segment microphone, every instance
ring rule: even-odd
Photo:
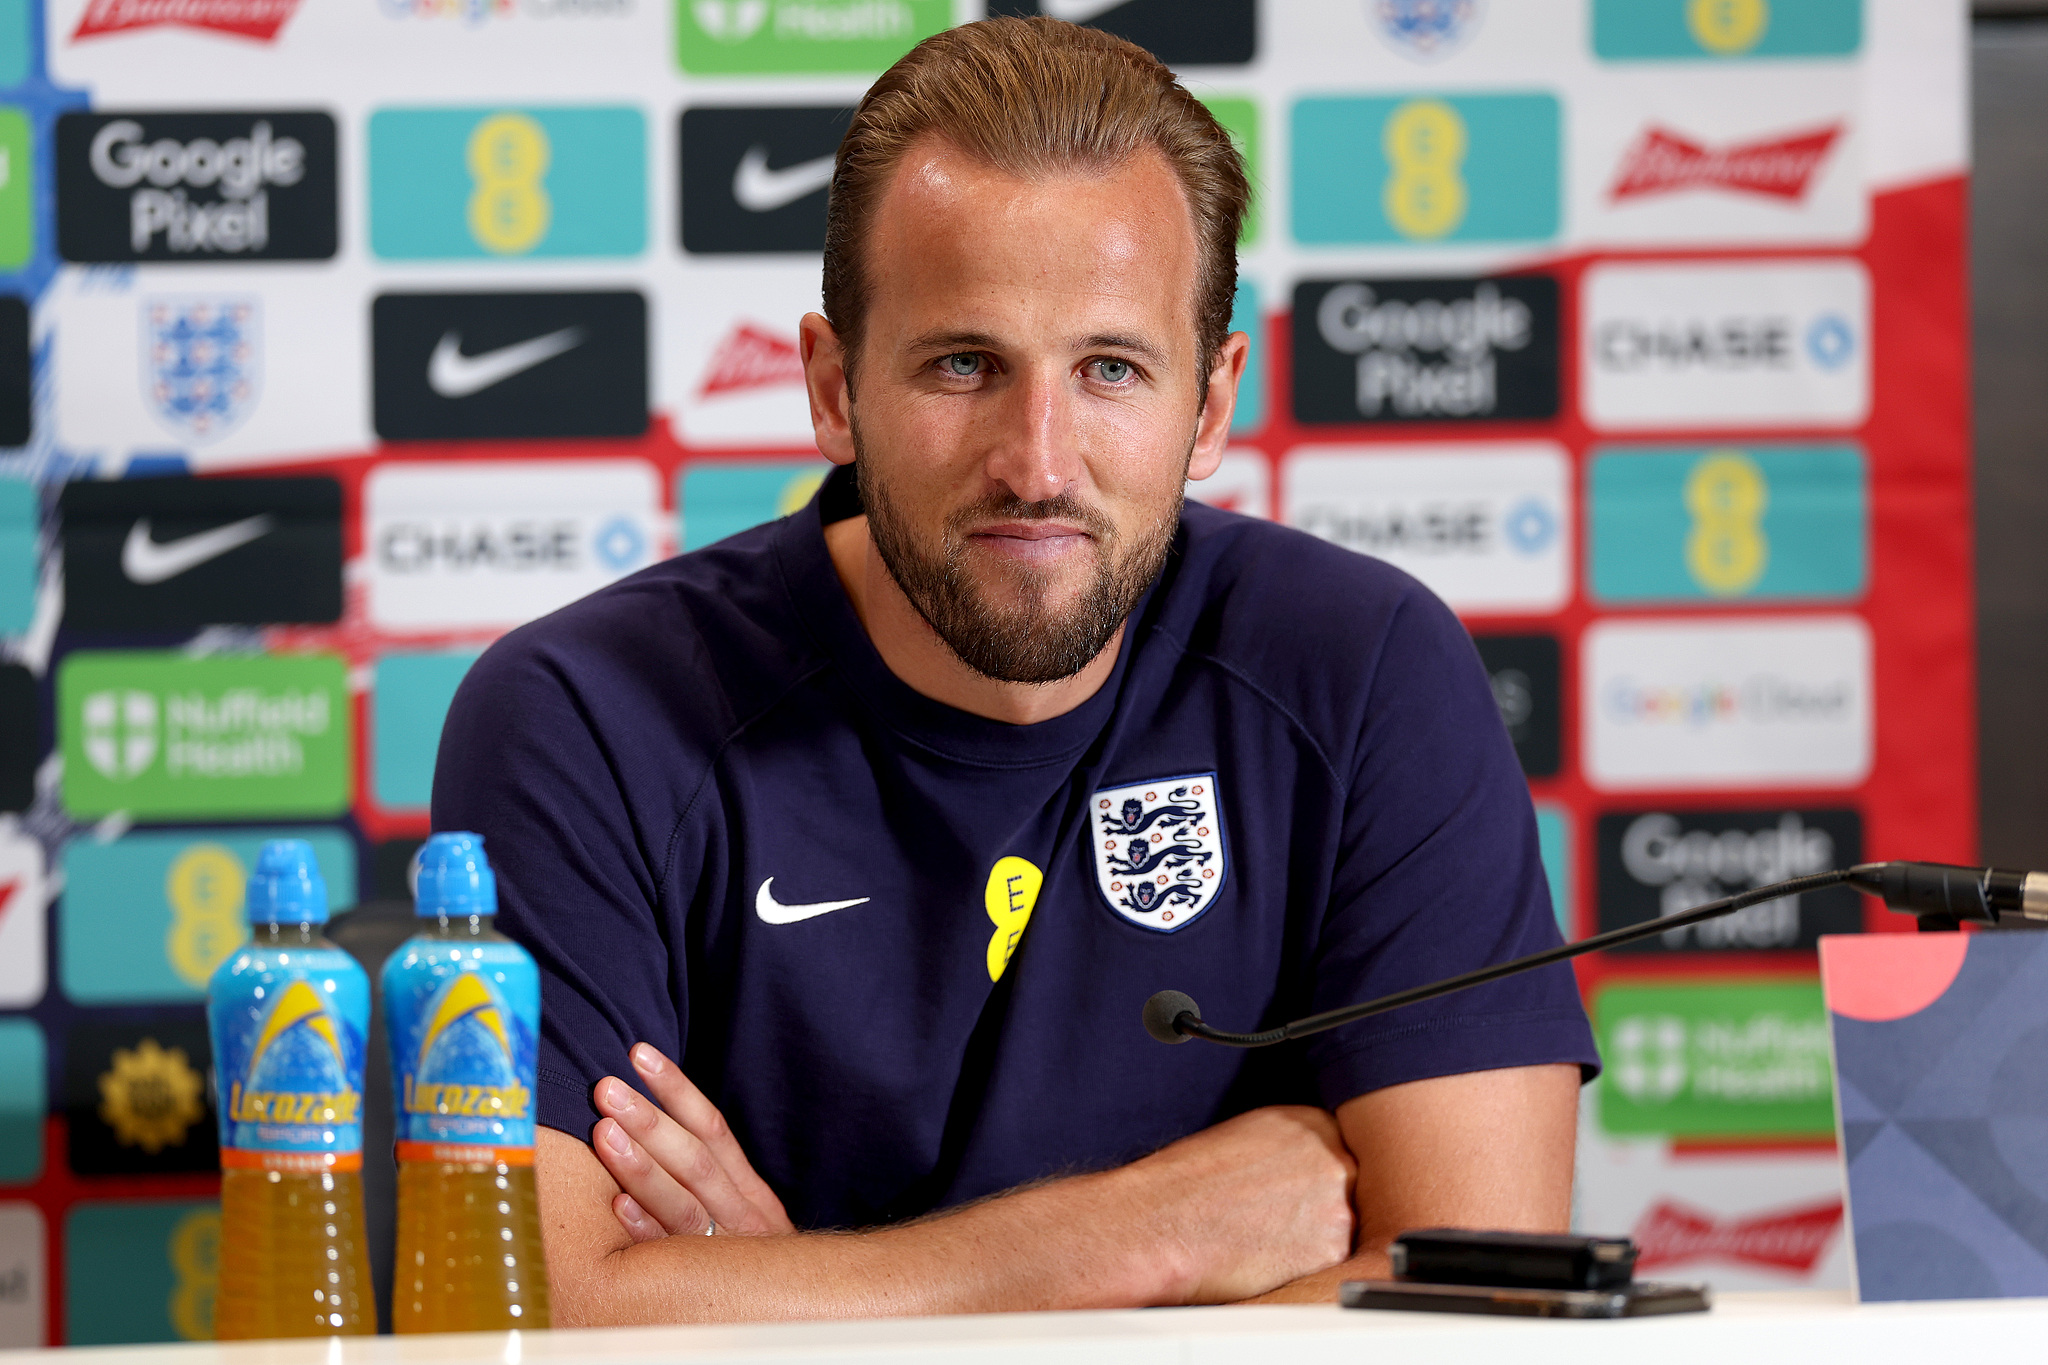
[[[1256,1033],[1237,1033],[1214,1028],[1202,1019],[1198,1004],[1184,992],[1160,991],[1147,1000],[1142,1017],[1146,1032],[1162,1043],[1177,1044],[1196,1038],[1238,1048],[1265,1047],[1513,975],[1733,913],[1752,905],[1845,883],[1882,900],[1892,909],[1918,914],[1922,931],[1954,931],[1966,920],[1995,926],[2005,914],[2048,923],[2048,874],[1919,862],[1884,862],[1808,875],[1741,892],[1679,913],[1619,929],[1369,1001],[1333,1009]]]

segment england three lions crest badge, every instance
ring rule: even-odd
[[[1157,779],[1095,792],[1090,804],[1090,832],[1098,887],[1111,908],[1128,921],[1151,931],[1172,933],[1189,925],[1213,903],[1226,878],[1226,857],[1216,774],[1212,772]]]
[[[262,379],[261,319],[256,299],[247,297],[169,298],[147,300],[143,310],[143,388],[153,415],[176,435],[196,443],[218,439],[238,426],[255,406]]]

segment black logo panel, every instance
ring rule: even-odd
[[[680,217],[683,249],[693,253],[820,252],[824,244],[827,194],[837,149],[851,118],[852,108],[831,106],[713,107],[686,109],[680,119]]]
[[[1598,916],[1602,932],[1681,912],[1741,891],[1862,861],[1862,828],[1859,813],[1848,809],[1764,810],[1646,811],[1601,814],[1598,823]],[[1862,931],[1862,898],[1848,887],[1835,887],[1755,905],[1724,918],[1675,930],[1614,951],[1639,952],[1812,949],[1819,935]]]
[[[0,295],[0,446],[21,446],[27,444],[31,436],[32,381],[29,307],[24,299]]]
[[[60,495],[65,581],[65,624],[71,629],[117,631],[195,628],[215,624],[321,623],[339,620],[342,606],[342,494],[333,478],[170,478],[70,482]]]
[[[325,112],[67,113],[58,117],[55,139],[59,255],[80,262],[174,262],[332,258],[337,248],[336,127]]]
[[[34,801],[36,771],[44,748],[36,677],[27,667],[17,664],[0,664],[0,811],[25,812]]]
[[[1478,636],[1475,641],[1501,715],[1525,774],[1531,777],[1554,777],[1560,768],[1561,722],[1560,650],[1556,638],[1548,635]]]
[[[373,411],[376,432],[387,440],[502,438],[628,437],[643,434],[648,423],[647,308],[640,292],[388,294],[373,301]]]
[[[209,1042],[203,1017],[177,1017],[134,1022],[76,1024],[66,1032],[63,1092],[68,1134],[68,1164],[74,1172],[87,1175],[198,1172],[218,1170],[218,1129],[206,1078],[210,1064]]]
[[[988,0],[987,15],[1025,17],[1043,14],[1062,19],[1075,19],[1144,47],[1169,66],[1245,64],[1253,59],[1256,49],[1256,0],[1126,0],[1120,4],[1101,5],[1041,0]]]
[[[1492,278],[1305,281],[1295,287],[1292,318],[1294,416],[1301,423],[1441,422],[1546,419],[1556,416],[1559,404],[1558,281],[1547,275]]]

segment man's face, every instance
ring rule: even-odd
[[[1181,189],[1162,157],[1148,153],[1109,173],[1023,181],[984,166],[934,139],[917,144],[892,176],[872,222],[863,260],[872,299],[853,376],[852,435],[871,538],[904,594],[968,666],[1001,681],[1039,683],[1071,676],[1099,653],[1160,569],[1175,527],[1202,408],[1194,307],[1198,246]]]

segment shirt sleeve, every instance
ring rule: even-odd
[[[537,1122],[587,1140],[598,1118],[590,1093],[597,1080],[609,1074],[634,1083],[627,1050],[642,1039],[678,1057],[684,1005],[682,974],[659,917],[655,857],[631,817],[618,760],[595,716],[603,710],[580,677],[590,664],[568,665],[575,641],[543,642],[516,632],[484,654],[461,685],[444,725],[435,770],[432,810],[434,830],[466,829],[482,834],[499,884],[499,928],[531,952],[539,969],[542,999],[537,1082]]]
[[[1315,1013],[1383,996],[1557,945],[1561,941],[1540,856],[1532,802],[1473,643],[1450,609],[1417,585],[1395,613],[1371,672],[1359,747],[1343,813],[1340,849],[1314,962],[1311,994]],[[1546,1063],[1577,1063],[1590,1081],[1600,1064],[1571,967],[1558,964],[1332,1029],[1308,1040],[1308,1053],[1326,1108],[1386,1086],[1439,1076]]]

